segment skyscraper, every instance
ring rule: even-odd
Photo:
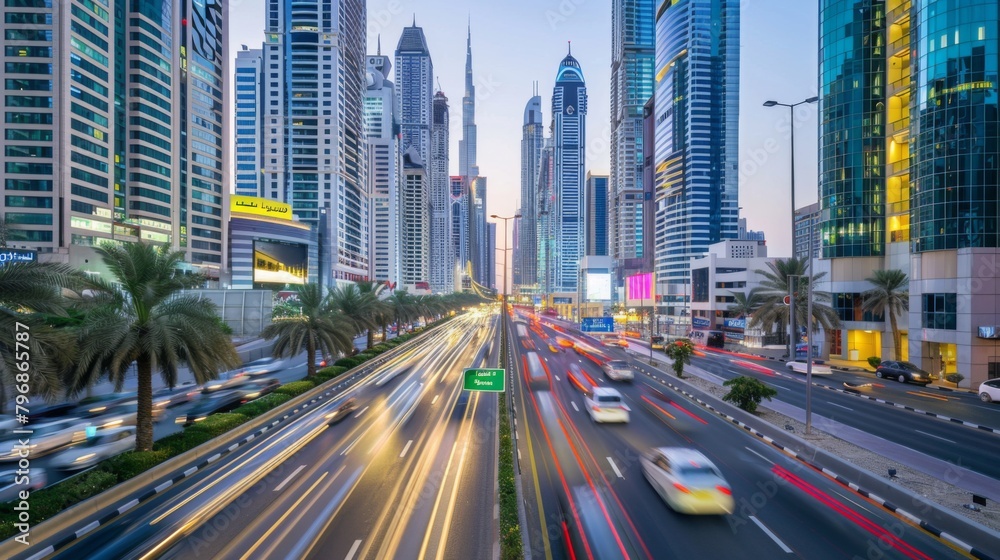
[[[403,180],[400,199],[401,208],[400,231],[400,244],[401,264],[400,279],[401,287],[413,291],[418,282],[426,282],[429,274],[429,231],[430,214],[427,202],[429,191],[426,169],[421,160],[416,146],[410,146],[403,154]]]
[[[471,179],[468,190],[468,210],[469,222],[468,235],[470,260],[472,264],[473,280],[483,286],[492,286],[489,275],[491,268],[490,261],[493,257],[489,254],[489,245],[487,215],[487,177],[478,176]]]
[[[388,79],[392,68],[389,56],[381,55],[380,44],[376,55],[369,55],[367,59],[367,89],[364,104],[364,128],[368,146],[368,168],[370,211],[369,273],[372,280],[394,283],[399,282],[399,139],[398,134],[399,126],[393,82]]]
[[[366,90],[366,39],[365,35],[366,3],[362,0],[298,0],[291,10],[286,0],[267,0],[264,46],[267,108],[264,117],[264,195],[292,204],[293,213],[302,221],[318,227],[321,233],[320,254],[329,256],[329,262],[323,262],[319,277],[340,281],[362,280],[369,276],[368,234],[367,161],[363,130],[363,107]]]
[[[539,157],[537,188],[538,210],[538,219],[536,235],[537,255],[536,274],[539,290],[543,293],[548,294],[554,291],[555,279],[553,268],[556,248],[556,197],[554,187],[554,154],[553,139],[550,135],[544,139],[544,144]]]
[[[554,150],[555,240],[556,246],[553,256],[554,290],[562,292],[576,292],[578,273],[578,265],[583,256],[586,213],[584,184],[587,100],[586,86],[580,65],[570,51],[560,64],[553,92],[552,102]]]
[[[263,114],[264,106],[263,49],[249,49],[244,45],[244,49],[236,53],[235,72],[235,189],[236,194],[248,196],[263,196],[263,176],[261,172],[263,165]]]
[[[655,150],[654,156],[656,199],[655,232],[655,269],[657,281],[667,282],[670,295],[680,294],[690,275],[690,260],[707,252],[710,244],[736,237],[738,212],[739,8],[737,0],[691,0],[680,2],[665,0],[660,3],[656,19]]]
[[[448,100],[442,91],[438,91],[433,98],[433,108],[431,138],[430,222],[430,238],[429,265],[431,290],[436,293],[450,293],[454,286],[453,274],[454,267],[451,213],[449,162],[449,112]]]
[[[655,60],[655,0],[612,0],[611,153],[608,225],[609,253],[615,260],[621,278],[649,269],[642,266],[645,255],[642,233],[647,226],[643,221],[645,213],[643,161],[643,105],[652,97]]]
[[[609,230],[609,209],[608,205],[609,197],[609,176],[593,175],[588,173],[586,180],[586,192],[587,210],[585,255],[590,256],[608,256]]]
[[[538,196],[538,169],[544,137],[544,130],[541,107],[541,96],[535,95],[530,98],[525,107],[522,130],[521,149],[521,198],[518,242],[514,244],[515,275],[513,283],[515,287],[524,286],[533,286],[537,284],[537,263],[538,255],[537,228],[539,207]]]
[[[431,136],[434,92],[433,85],[433,66],[423,29],[415,25],[415,18],[412,26],[404,28],[395,53],[395,78],[397,105],[400,109],[400,117],[402,141],[402,150],[407,150],[411,146],[416,148],[423,164],[428,165],[427,173],[430,181],[433,170],[428,167],[431,157]]]
[[[479,176],[476,153],[477,147],[477,128],[475,122],[475,88],[472,67],[471,31],[471,25],[469,26],[467,40],[467,48],[465,72],[465,90],[462,102],[462,136],[459,142],[459,175],[469,177]]]
[[[497,280],[496,275],[505,273],[505,271],[498,271],[497,258],[497,226],[496,222],[489,222],[487,225],[487,254],[490,255],[486,262],[486,276],[488,281],[485,285],[496,290],[502,290],[503,284],[503,280]],[[503,262],[509,264],[509,261],[500,260]]]
[[[229,171],[229,121],[223,114],[228,101],[222,84],[228,79],[228,14],[225,2],[165,2],[117,3],[114,8],[78,0],[61,2],[6,2],[4,9],[4,95],[5,101],[4,168],[0,214],[6,221],[8,246],[37,250],[42,260],[63,262],[99,273],[94,247],[104,241],[149,241],[184,251],[186,261],[214,280],[223,280],[228,258],[225,244]]]
[[[467,178],[462,176],[450,176],[450,197],[452,209],[452,249],[456,265],[456,277],[454,281],[456,285],[456,290],[462,290],[466,288],[461,280],[465,277],[465,271],[470,260],[469,251],[469,206],[468,185]]]

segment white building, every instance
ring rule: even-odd
[[[418,283],[422,285],[428,283],[429,267],[429,233],[430,211],[428,200],[428,188],[427,174],[416,147],[412,146],[403,153],[403,177],[400,200],[401,208],[400,231],[399,237],[401,258],[400,287],[408,289],[412,293],[417,289]]]
[[[390,57],[382,55],[379,48],[376,55],[369,55],[367,61],[368,80],[364,106],[364,127],[368,148],[369,233],[369,275],[372,280],[394,283],[399,282],[399,191],[400,157],[398,135],[398,113],[395,103],[394,84],[388,78],[391,67]]]
[[[455,260],[453,256],[452,207],[450,194],[449,157],[449,112],[448,99],[440,90],[433,99],[433,112],[431,136],[430,183],[430,218],[429,279],[431,290],[435,293],[449,293],[453,291],[454,285],[453,277]]]
[[[764,242],[727,240],[709,246],[709,253],[691,261],[691,278],[690,309],[691,327],[699,329],[726,330],[728,340],[741,340],[744,334],[738,322],[730,321],[730,326],[726,324],[729,306],[734,303],[733,293],[746,293],[759,286],[764,278],[756,270],[767,270],[767,263],[779,260],[767,257]],[[759,333],[746,333],[750,339],[746,342],[751,345],[759,345]]]

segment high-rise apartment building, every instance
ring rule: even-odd
[[[438,91],[433,98],[431,145],[430,221],[430,250],[429,254],[430,282],[431,290],[436,293],[450,293],[453,288],[454,261],[452,257],[453,247],[451,213],[449,162],[449,111],[448,100],[442,91]]]
[[[707,252],[709,245],[736,237],[738,210],[738,143],[740,7],[737,0],[664,0],[659,3],[656,19],[655,146],[655,270],[659,293],[671,300],[685,291],[684,285],[690,280],[690,260]]]
[[[642,265],[637,266],[646,255],[642,233],[648,224],[643,223],[645,201],[644,197],[643,120],[643,107],[653,94],[655,58],[655,0],[612,0],[611,122],[611,163],[610,168],[608,230],[610,254],[616,261],[616,268],[623,268],[621,277],[644,271]]]
[[[364,104],[364,130],[367,141],[369,194],[369,222],[370,226],[369,247],[369,274],[371,279],[396,284],[399,280],[399,175],[400,165],[398,112],[395,105],[396,101],[393,82],[388,79],[392,67],[390,57],[382,54],[379,47],[377,54],[367,56],[367,88]]]
[[[576,292],[578,276],[578,265],[584,255],[586,210],[584,183],[586,136],[587,95],[584,77],[579,63],[569,52],[561,62],[557,73],[552,101],[554,153],[555,235],[556,247],[553,256],[554,290],[562,292]]]
[[[609,230],[609,177],[602,175],[593,175],[588,172],[586,180],[586,194],[585,198],[587,203],[586,238],[585,255],[590,256],[608,256]]]
[[[538,219],[536,235],[537,255],[536,274],[539,291],[545,294],[553,293],[555,286],[554,266],[556,247],[556,207],[557,201],[555,191],[553,138],[550,136],[545,139],[539,158],[537,185],[538,209]]]
[[[410,146],[414,146],[426,166],[431,160],[431,135],[433,112],[433,66],[423,29],[416,26],[415,19],[413,25],[404,29],[395,52],[395,77],[397,105],[400,109],[400,118],[402,141],[402,150],[407,150]],[[428,179],[433,171],[428,167]]]
[[[400,287],[414,291],[417,283],[425,283],[429,275],[430,213],[428,204],[429,186],[426,170],[421,160],[417,146],[410,146],[403,154],[403,178],[400,197],[401,212],[400,223],[400,252],[401,258]]]
[[[466,288],[463,279],[470,261],[469,236],[469,206],[468,185],[467,178],[462,176],[452,176],[449,178],[452,212],[451,216],[452,224],[452,249],[456,266],[456,277],[453,279],[456,285],[456,290],[462,290]]]
[[[235,63],[234,101],[235,107],[235,194],[247,196],[264,196],[263,182],[263,130],[264,90],[263,53],[262,49],[249,49],[244,45],[242,50],[237,52]]]
[[[264,117],[264,195],[291,204],[293,213],[303,222],[317,227],[321,233],[320,255],[328,255],[329,262],[323,263],[319,276],[334,282],[362,280],[369,277],[368,235],[367,160],[363,129],[363,108],[366,91],[366,39],[365,35],[366,3],[362,0],[299,0],[290,4],[284,0],[266,0],[264,62],[266,107]]]
[[[537,285],[537,266],[538,254],[537,231],[539,206],[538,195],[538,169],[544,137],[544,127],[542,117],[542,102],[540,96],[536,95],[530,98],[525,107],[522,129],[521,150],[521,198],[518,242],[514,244],[514,253],[515,271],[512,283],[516,287]]]
[[[487,177],[478,176],[471,179],[468,190],[468,206],[469,226],[468,230],[469,254],[472,264],[473,280],[483,286],[490,287],[493,283],[489,276],[491,268],[490,261],[494,258],[489,252],[489,245],[487,214]]]
[[[820,215],[819,202],[796,209],[794,217],[794,229],[795,235],[793,256],[799,259],[820,258]],[[763,232],[746,232],[745,219],[741,219],[742,225],[740,239],[754,239],[748,234],[759,233],[760,239],[764,238]]]
[[[3,85],[5,102],[4,169],[0,214],[8,224],[7,244],[39,251],[42,260],[62,261],[97,273],[100,265],[92,248],[104,241],[149,241],[185,251],[185,261],[211,278],[226,282],[229,157],[229,120],[224,115],[228,100],[223,83],[228,77],[227,4],[216,2],[161,2],[120,3],[113,6],[74,0],[61,2],[7,2],[4,7],[4,52]]]
[[[996,89],[998,38],[999,7],[963,3],[884,1],[848,4],[820,2],[820,129],[821,241],[828,282],[822,288],[831,294],[843,328],[827,335],[830,354],[863,360],[872,355],[907,360],[934,374],[961,372],[970,387],[1000,372],[1000,344],[994,335],[1000,313],[995,262],[1000,244],[997,223],[1000,219],[997,160],[1000,155],[1000,109]],[[862,294],[872,286],[865,280],[877,269],[899,269],[909,274],[909,315],[899,320],[901,351],[896,355],[888,318],[862,310]]]

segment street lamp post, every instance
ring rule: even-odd
[[[804,104],[818,101],[818,97],[814,96],[792,104],[781,103],[773,100],[766,101],[762,104],[766,107],[782,106],[788,108],[791,122],[790,142],[791,146],[790,159],[791,215],[791,230],[792,258],[795,254],[795,174],[794,107]],[[794,313],[795,303],[795,297],[794,290],[792,290],[790,305],[789,322],[789,360],[795,360],[796,326]]]
[[[503,220],[504,224],[504,249],[503,266],[504,270],[503,275],[503,287],[502,306],[506,314],[507,294],[507,232],[507,223],[511,220],[521,218],[521,214],[516,214],[510,217],[502,217],[494,214],[489,217],[494,219]]]

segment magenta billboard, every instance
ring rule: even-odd
[[[634,306],[653,305],[655,296],[654,281],[654,277],[653,273],[645,273],[630,276],[626,278],[626,295],[627,305]]]

